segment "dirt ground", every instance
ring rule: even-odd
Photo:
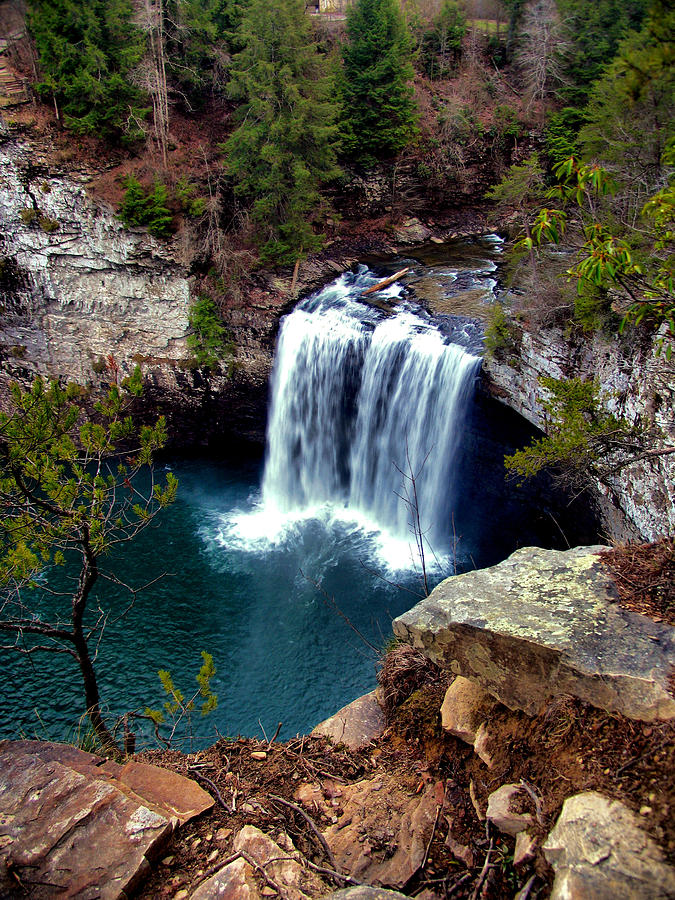
[[[516,870],[513,865],[514,840],[486,828],[484,817],[488,795],[502,784],[525,781],[537,803],[525,796],[525,804],[537,821],[535,831],[542,839],[555,822],[566,796],[593,789],[622,801],[638,813],[645,828],[663,848],[669,860],[675,863],[675,834],[672,811],[675,807],[675,723],[643,724],[605,713],[568,698],[559,699],[535,719],[503,709],[491,720],[491,730],[500,736],[494,768],[488,769],[466,744],[441,732],[439,712],[447,681],[441,678],[423,686],[398,707],[384,736],[359,753],[330,745],[324,738],[303,737],[283,744],[249,740],[221,741],[200,753],[185,755],[175,751],[156,751],[143,754],[147,760],[196,778],[218,801],[211,812],[179,830],[141,892],[141,898],[173,897],[182,889],[190,892],[232,852],[232,839],[245,824],[252,824],[269,834],[284,830],[311,864],[326,868],[325,854],[306,819],[290,807],[272,799],[272,794],[298,806],[296,791],[301,784],[321,785],[325,793],[331,784],[352,784],[377,775],[391,776],[413,796],[432,783],[442,800],[425,861],[403,890],[408,896],[510,898],[535,875],[530,897],[548,897],[553,875],[542,855]],[[322,811],[313,822],[320,831],[330,826],[332,819]],[[338,878],[324,877],[325,893],[343,886]]]

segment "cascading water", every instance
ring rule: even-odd
[[[461,434],[463,417],[480,360],[456,344],[450,343],[429,323],[404,306],[388,316],[356,299],[377,278],[366,269],[356,275],[349,273],[303,303],[282,322],[273,376],[267,454],[262,489],[263,509],[289,516],[329,504],[334,510],[398,539],[410,540],[412,507],[401,496],[415,492],[423,532],[436,552],[448,552],[451,523],[453,461]],[[401,289],[394,287],[379,295],[383,299],[397,295]]]

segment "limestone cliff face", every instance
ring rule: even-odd
[[[88,174],[55,174],[35,146],[0,133],[0,300],[3,318],[0,339],[0,396],[11,378],[29,382],[36,374],[98,384],[104,359],[111,353],[125,375],[139,362],[146,380],[146,400],[154,409],[167,413],[174,424],[174,436],[192,444],[228,428],[254,441],[263,439],[267,384],[272,355],[272,333],[278,317],[254,305],[234,318],[235,340],[239,349],[235,377],[207,377],[190,369],[187,341],[191,283],[187,270],[176,259],[176,248],[154,239],[143,229],[126,229],[110,209],[87,194]]]
[[[541,429],[545,429],[541,400],[546,395],[538,381],[541,376],[560,378],[578,376],[596,380],[601,384],[607,409],[631,422],[644,421],[652,423],[658,428],[659,438],[654,450],[675,445],[675,365],[655,353],[655,342],[641,345],[622,337],[606,337],[598,333],[592,340],[573,341],[561,329],[549,328],[536,331],[523,330],[519,349],[508,362],[488,358],[483,365],[491,392]],[[623,469],[611,483],[611,491],[599,485],[608,530],[613,537],[632,537],[651,540],[675,530],[675,454],[643,460]]]

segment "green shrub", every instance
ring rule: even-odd
[[[485,352],[488,357],[503,359],[518,351],[517,333],[515,327],[506,314],[504,307],[501,303],[497,302],[492,305],[489,318],[484,337]]]
[[[127,226],[147,226],[150,233],[157,237],[168,237],[172,230],[172,214],[168,207],[168,192],[166,186],[157,179],[151,191],[146,192],[138,180],[134,175],[129,175],[124,179],[123,184],[126,188],[124,198],[118,214],[123,223]]]
[[[200,295],[189,311],[189,321],[191,332],[187,339],[188,348],[192,354],[190,362],[195,368],[205,368],[213,372],[218,370],[221,361],[232,355],[233,351],[233,345],[219,315],[214,301],[206,295]]]

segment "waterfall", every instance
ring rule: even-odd
[[[421,524],[431,545],[447,552],[453,499],[453,470],[462,430],[463,419],[480,360],[456,344],[450,343],[429,323],[404,305],[389,317],[355,299],[364,288],[377,280],[367,269],[356,275],[348,273],[304,302],[282,321],[273,375],[262,496],[263,508],[284,514],[301,513],[326,503],[400,539],[410,537],[410,507],[399,497],[411,483],[405,476],[414,475]],[[395,296],[400,289],[391,287],[379,297]]]

